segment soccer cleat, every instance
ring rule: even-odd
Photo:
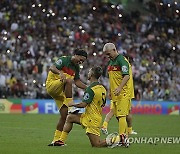
[[[130,144],[127,136],[128,135],[122,134],[120,136],[120,141],[118,145],[119,146],[126,146],[124,147],[128,148]]]
[[[106,135],[108,135],[108,131],[106,127],[105,129],[102,125],[101,129],[102,133]]]
[[[79,109],[75,107],[71,107],[68,112],[70,114],[77,114],[80,110]]]
[[[63,144],[65,143],[61,141],[60,140],[53,142],[47,146],[65,146],[67,144]]]
[[[137,135],[137,132],[133,130],[132,131],[129,135]]]

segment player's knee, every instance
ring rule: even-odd
[[[69,114],[67,117],[66,121],[68,122],[72,122],[73,120],[74,119],[72,114]]]

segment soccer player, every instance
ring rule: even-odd
[[[81,49],[76,49],[73,56],[63,56],[58,59],[50,68],[46,82],[46,86],[47,92],[55,101],[60,113],[60,118],[56,127],[56,132],[55,130],[54,138],[52,142],[49,146],[53,145],[53,143],[59,139],[65,123],[68,112],[68,106],[67,104],[72,101],[73,101],[72,96],[72,87],[73,79],[76,86],[82,89],[86,89],[86,85],[85,84],[81,82],[79,75],[79,64],[82,64],[87,58],[87,53],[85,50]]]
[[[108,70],[110,86],[110,95],[112,100],[111,103],[111,117],[114,114],[117,118],[119,123],[119,133],[122,144],[122,145],[127,146],[128,143],[123,139],[127,138],[127,131],[126,133],[127,123],[126,118],[129,114],[130,109],[131,105],[131,99],[134,98],[134,92],[133,81],[131,65],[125,57],[118,53],[114,44],[112,43],[106,43],[103,48],[103,52],[107,55],[110,60],[108,64]],[[112,115],[112,110],[113,112],[113,114]]]
[[[85,112],[81,114],[80,113],[76,114],[69,114],[67,117],[65,125],[63,129],[63,131],[59,141],[57,141],[53,144],[56,146],[64,146],[64,144],[66,140],[68,135],[72,129],[74,123],[81,125],[86,129],[86,133],[91,143],[92,147],[104,147],[108,145],[106,140],[100,140],[100,127],[102,119],[102,107],[104,107],[106,102],[106,90],[98,81],[99,77],[101,76],[103,71],[102,71],[101,67],[95,66],[89,70],[88,77],[89,82],[90,80],[90,86],[87,87],[84,94],[82,102],[78,104],[75,104],[72,102],[69,103],[69,106],[73,106],[79,108],[85,108]]]

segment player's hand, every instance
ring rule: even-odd
[[[75,104],[73,101],[68,103],[68,107],[73,107]]]
[[[120,94],[121,90],[121,88],[117,87],[119,88],[117,88],[113,91],[115,96],[118,96]]]
[[[66,80],[66,76],[61,72],[62,73],[59,73],[60,78],[63,82],[64,81]]]

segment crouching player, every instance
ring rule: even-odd
[[[106,140],[101,140],[100,137],[100,129],[102,118],[102,107],[105,105],[106,101],[106,90],[98,81],[99,78],[102,74],[102,68],[97,66],[90,69],[88,75],[88,79],[90,82],[90,86],[87,87],[84,94],[82,102],[78,104],[74,104],[74,102],[70,102],[68,106],[73,106],[79,108],[85,108],[85,112],[81,114],[80,113],[74,114],[70,114],[68,115],[61,135],[60,140],[55,142],[53,146],[64,146],[68,135],[72,129],[74,123],[81,125],[82,125],[82,127],[86,129],[86,133],[89,138],[92,147],[105,147],[109,145],[111,145],[115,142],[115,138],[113,142],[112,136],[109,140],[109,138]]]

